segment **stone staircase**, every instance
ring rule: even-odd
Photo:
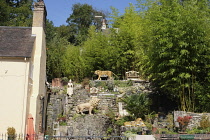
[[[96,94],[90,94],[87,89],[82,87],[78,87],[73,90],[73,95],[69,96],[66,94],[62,94],[60,91],[56,93],[49,93],[49,96],[47,110],[47,131],[49,131],[50,135],[56,135],[60,134],[65,135],[79,136],[83,135],[105,135],[109,134],[116,135],[120,135],[120,127],[115,125],[111,120],[117,115],[119,111],[118,109],[118,105],[117,101],[118,95],[123,93],[110,91],[101,90]],[[76,106],[82,103],[89,102],[92,96],[97,96],[100,100],[99,104],[96,109],[95,108],[92,115],[88,115],[88,111],[83,113],[86,115],[76,114]],[[53,123],[56,122],[59,115],[63,115],[66,116],[67,122],[65,126],[60,126],[60,129],[58,130],[53,127]],[[125,89],[126,93],[130,94],[132,90],[139,91],[146,89],[143,87],[135,86],[137,87],[132,87]]]

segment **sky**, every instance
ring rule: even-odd
[[[92,5],[92,7],[98,10],[108,11],[111,12],[110,7],[112,6],[118,9],[121,14],[123,14],[126,7],[129,7],[129,3],[131,3],[134,5],[137,3],[136,0],[44,0],[46,6],[47,12],[47,19],[48,19],[54,23],[54,26],[67,25],[66,20],[70,15],[72,13],[72,9],[71,11],[73,5],[78,3],[85,4],[85,3],[91,5]]]

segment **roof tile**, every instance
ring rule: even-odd
[[[35,36],[32,36],[32,28],[28,27],[12,27],[0,26],[0,57],[31,57],[31,54],[32,52],[35,39]]]

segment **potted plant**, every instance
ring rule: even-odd
[[[9,127],[7,128],[8,140],[14,140],[16,136],[15,133],[16,135],[16,131],[14,127]]]

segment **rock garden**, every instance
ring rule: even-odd
[[[137,135],[152,135],[158,139],[165,137],[169,137],[180,138],[180,135],[187,135],[191,136],[193,133],[193,138],[195,138],[195,134],[203,134],[203,137],[209,137],[210,129],[210,123],[209,119],[210,113],[197,113],[181,111],[168,111],[167,108],[154,106],[154,99],[152,102],[151,98],[154,98],[154,93],[150,83],[143,80],[140,81],[136,80],[94,80],[84,79],[82,83],[78,84],[71,81],[62,85],[58,86],[52,84],[49,88],[48,94],[46,130],[45,135],[52,136],[65,136],[75,138],[76,136],[85,137],[91,136],[92,137],[100,137],[100,139],[112,136],[133,137]],[[152,108],[157,108],[156,110],[151,112]]]

